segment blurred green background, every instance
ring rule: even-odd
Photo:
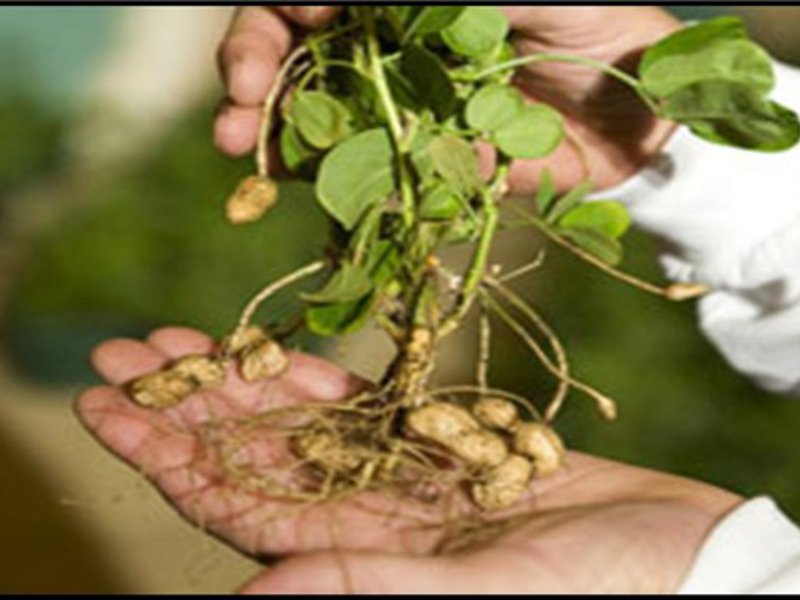
[[[139,336],[162,324],[182,324],[221,334],[229,328],[246,298],[272,277],[320,253],[326,226],[305,185],[286,184],[278,208],[262,223],[235,230],[222,220],[221,207],[226,194],[251,167],[248,159],[232,160],[219,156],[211,145],[210,126],[218,94],[208,47],[225,25],[228,9],[174,8],[154,16],[151,8],[4,8],[0,8],[0,47],[5,65],[0,71],[0,337],[5,364],[18,389],[54,390],[45,399],[1,390],[0,405],[14,402],[69,403],[69,390],[95,380],[86,360],[94,344],[113,335]],[[793,518],[800,521],[800,488],[794,475],[800,452],[795,430],[800,421],[800,402],[765,394],[731,371],[699,333],[692,305],[672,305],[616,283],[569,257],[553,252],[527,293],[565,340],[577,374],[619,400],[621,417],[613,426],[600,421],[584,398],[572,397],[561,420],[564,436],[577,449],[709,481],[746,495],[772,494]],[[201,29],[197,55],[207,58],[197,92],[168,114],[125,104],[132,94],[121,89],[116,97],[112,84],[140,51],[141,70],[180,69],[180,64],[147,62],[149,22],[167,28],[171,18],[183,23],[187,39]],[[0,591],[128,591],[138,589],[114,580],[105,569],[60,575],[61,587],[4,567],[5,550],[0,550]],[[551,383],[533,367],[528,373],[518,367],[521,348],[505,337],[499,346],[495,384],[524,392],[550,389]],[[650,279],[660,279],[649,239],[632,234],[624,268]],[[754,7],[739,9],[776,54],[793,59],[778,32],[785,19],[772,26]],[[24,481],[20,466],[26,441],[16,437],[20,449],[0,452],[0,479]],[[703,18],[729,11],[725,6],[673,7],[684,18]],[[172,98],[171,89],[143,80],[153,107]],[[516,242],[520,263],[536,249]],[[19,484],[35,498],[48,494],[33,484]],[[286,301],[270,307],[277,316],[290,308]],[[18,508],[21,498],[16,496],[1,501]],[[300,340],[306,348],[320,350],[311,340]],[[44,520],[39,527],[57,531]]]

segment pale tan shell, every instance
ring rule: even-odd
[[[235,354],[256,343],[267,339],[268,337],[262,328],[257,325],[249,325],[239,332],[225,337],[221,343],[223,349],[230,354]]]
[[[182,376],[193,380],[196,385],[201,388],[210,388],[223,384],[225,379],[225,370],[222,364],[208,356],[204,355],[188,355],[179,359],[171,366],[171,370]]]
[[[470,432],[479,431],[481,427],[475,418],[464,408],[453,404],[441,402],[442,403],[431,403],[411,411],[407,416],[406,424],[409,429],[421,437],[441,443],[449,442]]]
[[[233,224],[241,224],[248,223],[258,220],[278,201],[278,185],[270,179],[259,175],[252,175],[242,180],[235,191],[228,199],[226,205],[226,218]]]
[[[467,433],[463,436],[454,440],[448,447],[455,455],[471,466],[480,467],[491,467],[501,464],[508,455],[508,445],[499,435],[485,430]]]
[[[472,497],[476,504],[486,510],[497,510],[510,506],[519,499],[528,487],[533,471],[533,465],[525,458],[515,454],[510,454],[505,461],[488,472],[482,482],[476,483],[472,486]]]
[[[502,398],[490,397],[485,397],[478,401],[472,408],[473,413],[480,423],[487,427],[507,431],[513,431],[519,420],[519,414],[517,408],[514,403]]]
[[[249,346],[240,354],[240,372],[243,379],[248,382],[254,382],[277,377],[283,374],[289,367],[289,358],[278,343],[273,340],[266,339]]]
[[[443,446],[459,458],[474,466],[490,466],[498,464],[504,460],[507,454],[507,444],[497,435],[482,428],[475,418],[465,408],[449,403],[432,403],[411,411],[407,417],[406,424],[409,430],[423,438]]]
[[[557,472],[563,463],[565,451],[564,446],[560,438],[553,429],[542,423],[523,423],[515,432],[513,445],[515,451],[534,460],[536,476],[546,476]]]
[[[197,389],[197,385],[190,379],[171,370],[166,370],[145,375],[132,382],[129,387],[131,395],[136,403],[142,406],[158,409],[170,408],[178,404]]]

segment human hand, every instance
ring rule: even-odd
[[[228,482],[201,446],[203,426],[218,417],[244,417],[274,407],[309,401],[336,401],[363,385],[357,379],[321,360],[293,353],[291,369],[282,378],[267,383],[245,384],[231,371],[223,388],[194,395],[177,407],[159,413],[132,405],[120,385],[184,354],[210,352],[213,341],[194,330],[168,328],[155,331],[146,342],[114,340],[101,345],[92,356],[95,366],[111,385],[86,390],[77,401],[77,412],[88,429],[113,452],[146,474],[184,516],[244,551],[257,555],[288,556],[244,588],[252,593],[427,592],[433,593],[672,592],[679,586],[703,540],[721,517],[742,501],[739,497],[706,484],[570,452],[563,472],[532,484],[528,498],[516,510],[531,511],[510,530],[484,543],[449,554],[431,555],[445,534],[441,528],[420,528],[419,506],[368,494],[343,502],[333,502],[274,519],[278,505],[266,496],[246,491]],[[266,444],[251,448],[252,455],[270,455],[275,449]]]
[[[616,185],[632,175],[650,159],[670,136],[674,125],[655,118],[633,92],[596,70],[578,65],[558,63],[537,63],[521,69],[516,80],[528,99],[550,103],[564,113],[572,141],[563,143],[548,159],[514,161],[508,182],[514,192],[529,192],[537,187],[540,174],[546,166],[551,171],[558,188],[562,190],[573,186],[589,175],[598,190]],[[292,45],[291,26],[318,27],[334,17],[334,7],[247,7],[240,10],[220,46],[219,56],[227,97],[215,122],[215,143],[224,152],[237,156],[251,151],[256,143],[262,102],[268,93],[280,64]],[[654,7],[605,7],[512,6],[502,8],[513,27],[518,54],[562,52],[585,56],[631,71],[636,67],[640,53],[650,45],[678,28],[680,23],[662,9]],[[492,162],[487,148],[481,152],[485,161]]]

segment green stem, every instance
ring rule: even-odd
[[[517,207],[516,211],[531,225],[535,227],[549,239],[576,256],[614,278],[641,290],[658,296],[669,297],[669,288],[665,288],[640,279],[634,276],[615,268],[557,234],[550,225],[541,219]]]
[[[653,113],[658,114],[659,108],[653,99],[643,91],[638,80],[622,70],[601,61],[576,55],[557,53],[540,53],[516,58],[487,68],[474,75],[463,76],[464,80],[472,81],[482,79],[496,73],[540,62],[560,62],[576,64],[596,69],[616,79],[622,83],[632,88]]]
[[[452,313],[444,322],[440,331],[440,336],[444,337],[456,329],[471,307],[485,272],[489,254],[499,221],[499,212],[495,199],[504,186],[508,171],[508,165],[501,165],[497,170],[494,182],[489,188],[482,193],[484,222],[480,237],[468,271],[460,291],[456,305]]]
[[[386,112],[389,126],[397,154],[397,162],[399,183],[403,212],[404,225],[409,229],[413,228],[415,208],[413,188],[405,158],[407,141],[403,134],[403,128],[400,116],[388,85],[383,65],[383,60],[375,26],[374,16],[370,7],[363,7],[361,12],[367,35],[367,46],[369,65],[378,96]]]

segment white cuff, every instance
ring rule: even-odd
[[[800,530],[786,518],[772,500],[766,497],[759,497],[742,504],[720,522],[703,545],[693,566],[678,592],[684,594],[787,594],[800,592]]]
[[[669,280],[710,285],[715,291],[699,303],[700,323],[705,334],[734,367],[771,391],[800,393],[800,145],[781,153],[759,153],[718,145],[696,138],[686,128],[678,131],[656,158],[638,174],[615,189],[605,191],[602,196],[619,200],[627,206],[637,227],[654,235],[664,244],[659,258]],[[800,112],[800,70],[776,62],[776,100]]]

